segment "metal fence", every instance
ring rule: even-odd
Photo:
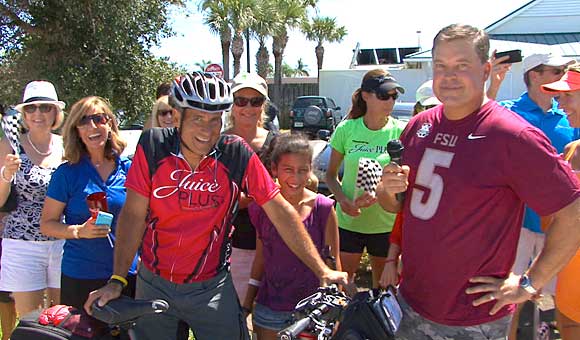
[[[318,84],[309,82],[310,83],[296,83],[276,85],[277,84],[269,84],[268,87],[271,100],[277,105],[280,111],[279,118],[281,129],[289,129],[290,125],[289,113],[293,103],[297,97],[311,95],[315,96],[319,94]]]

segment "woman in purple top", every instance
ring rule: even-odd
[[[253,204],[248,207],[252,224],[256,227],[257,237],[256,253],[247,292],[243,306],[246,312],[251,312],[255,299],[257,304],[253,310],[253,326],[259,340],[276,339],[276,333],[289,325],[294,307],[298,301],[316,291],[319,286],[319,282],[314,273],[308,269],[286,245],[265,213],[258,205]],[[298,212],[315,245],[321,254],[329,247],[329,254],[335,258],[337,270],[341,269],[339,258],[339,244],[337,218],[333,205],[334,201],[324,196],[305,189],[311,173],[312,151],[307,140],[302,136],[286,134],[278,137],[272,145],[273,149],[271,154],[272,166],[272,173],[278,180],[282,195]]]

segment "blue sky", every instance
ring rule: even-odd
[[[394,47],[415,46],[420,42],[422,49],[429,49],[433,38],[439,29],[449,24],[459,22],[466,23],[483,28],[505,16],[514,10],[529,2],[529,0],[407,0],[401,1],[385,0],[319,0],[319,15],[336,17],[337,22],[347,28],[348,34],[342,43],[325,44],[325,51],[323,69],[343,69],[348,67],[357,42],[361,42],[361,47]],[[204,60],[221,63],[221,48],[219,37],[212,34],[203,23],[203,15],[198,12],[194,1],[186,9],[172,10],[171,15],[171,22],[177,34],[162,41],[160,46],[152,50],[157,56],[168,56],[170,60],[186,67],[187,70],[193,70],[195,63]],[[312,74],[316,73],[315,43],[309,41],[298,31],[292,31],[283,59],[290,65],[296,65],[298,59],[302,58]],[[255,55],[258,42],[251,40],[251,69],[255,70]],[[242,65],[245,70],[246,60],[244,54]],[[267,45],[271,51],[271,40]]]

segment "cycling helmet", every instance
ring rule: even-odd
[[[171,94],[174,98],[176,103],[182,108],[188,108],[195,109],[207,112],[221,112],[227,110],[231,110],[233,99],[231,91],[231,86],[224,80],[208,73],[194,72],[193,73],[180,76],[175,79],[172,84]]]

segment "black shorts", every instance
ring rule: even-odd
[[[378,257],[387,257],[388,253],[390,233],[366,234],[350,231],[345,229],[339,228],[340,244],[340,250],[341,252],[361,254],[366,246],[367,254]]]

